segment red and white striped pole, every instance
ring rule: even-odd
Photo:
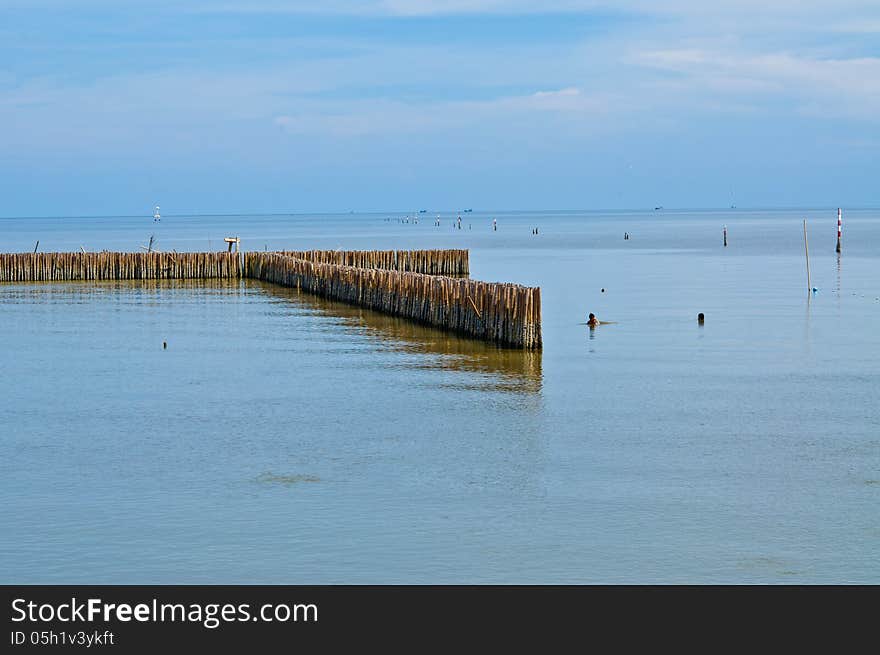
[[[840,208],[838,208],[837,223],[837,241],[836,252],[839,253],[841,252],[841,247],[842,225],[842,213]]]

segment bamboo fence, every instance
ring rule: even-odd
[[[120,252],[78,253],[0,253],[0,282],[33,282],[40,281],[253,278],[301,289],[317,295],[358,305],[505,346],[530,350],[541,349],[540,289],[511,284],[482,282],[459,276],[468,274],[468,250],[424,250],[419,251],[305,251],[286,254],[253,252],[245,253],[210,252],[206,253],[124,253]]]
[[[431,275],[469,275],[469,250],[463,250],[398,250],[376,251],[329,251],[325,250],[297,251],[281,251],[277,253],[316,263],[333,264],[362,268],[381,269],[421,273]]]
[[[300,289],[321,296],[354,304],[510,347],[532,350],[541,348],[540,303],[540,289],[501,283],[488,283],[467,279],[374,268],[363,268],[315,262],[273,253],[248,252],[244,257],[244,276]]]
[[[239,253],[145,253],[100,252],[94,253],[0,253],[0,282],[98,280],[181,279],[226,278],[241,278],[241,261]]]

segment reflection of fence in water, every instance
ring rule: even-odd
[[[486,388],[525,393],[540,393],[542,385],[542,356],[540,350],[523,350],[502,348],[480,341],[455,335],[443,330],[419,324],[407,319],[317,296],[300,290],[248,279],[247,286],[259,285],[265,294],[291,302],[305,309],[341,320],[347,327],[363,331],[369,337],[381,341],[383,347],[399,352],[432,355],[415,366],[481,374],[492,378]]]
[[[245,295],[248,291],[242,280],[237,278],[211,278],[205,279],[193,278],[187,279],[86,280],[64,281],[47,281],[39,283],[13,283],[0,285],[0,301],[4,304],[47,304],[60,302],[108,302],[123,305],[132,303],[132,298],[148,296],[158,301],[174,303],[182,297],[176,295],[184,292],[188,303],[199,302],[215,302],[232,297]]]
[[[234,278],[208,279],[164,279],[81,281],[38,284],[13,284],[0,288],[3,304],[33,304],[56,303],[60,300],[70,301],[71,292],[103,301],[130,303],[132,294],[168,294],[167,298],[172,301],[175,293],[187,293],[188,301],[221,302],[235,296],[244,297],[256,293],[294,303],[300,307],[341,321],[347,328],[357,330],[380,342],[383,348],[399,352],[428,355],[412,365],[417,368],[474,373],[487,376],[482,388],[524,393],[539,393],[542,385],[541,352],[496,347],[490,344],[415,323],[410,320],[320,297],[295,289],[255,280],[242,280]]]

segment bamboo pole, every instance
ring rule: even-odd
[[[809,258],[808,242],[807,227],[807,222],[804,218],[803,223],[804,241],[805,249],[806,267],[808,286],[808,293],[811,293],[812,289]]]

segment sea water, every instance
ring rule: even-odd
[[[454,213],[408,214],[402,212],[332,215],[196,216],[0,219],[4,249],[54,251],[138,250],[151,239],[159,250],[220,250],[225,236],[240,236],[244,250],[311,249],[470,248],[472,278],[542,287],[544,349],[540,354],[504,350],[372,312],[257,281],[0,283],[0,583],[533,583],[566,582],[827,583],[880,581],[880,211],[845,211],[843,253],[836,255],[836,208],[797,211],[493,212]],[[808,220],[812,280],[807,292],[802,219]],[[610,323],[591,331],[584,323],[589,312]]]

